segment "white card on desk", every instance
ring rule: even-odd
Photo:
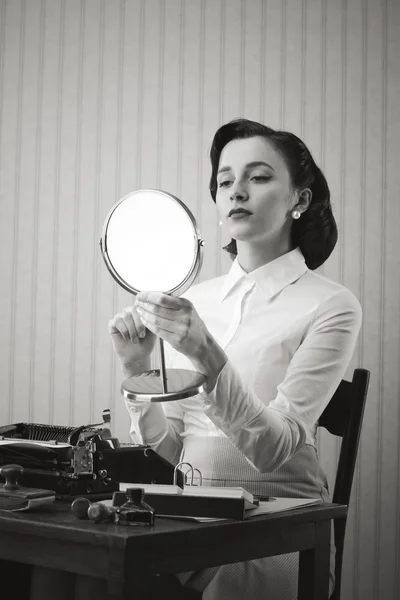
[[[190,496],[201,496],[211,498],[233,498],[244,499],[251,503],[254,501],[254,496],[244,488],[240,487],[230,487],[208,486],[199,485],[201,486],[185,486],[184,488],[183,495]]]
[[[191,521],[193,522],[204,523],[220,521],[224,521],[228,520],[223,518],[205,517],[188,516],[174,515],[157,515],[158,517],[171,519],[182,520]]]
[[[246,519],[264,514],[267,514],[292,510],[296,508],[313,505],[317,505],[323,503],[322,499],[290,498],[272,497],[265,501],[260,501],[259,506],[253,509],[246,510],[244,519]]]

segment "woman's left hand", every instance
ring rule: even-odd
[[[197,371],[208,377],[212,377],[219,373],[227,360],[226,355],[211,335],[203,321],[199,316],[192,303],[186,299],[172,296],[159,292],[144,291],[137,294],[135,306],[145,327],[158,336],[169,343],[174,349],[183,354],[190,360]]]

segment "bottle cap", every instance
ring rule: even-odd
[[[126,497],[130,499],[135,502],[142,500],[144,496],[144,489],[142,488],[128,488],[126,491]]]

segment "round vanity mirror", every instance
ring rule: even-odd
[[[185,292],[194,281],[201,267],[203,250],[203,242],[192,213],[179,199],[170,194],[160,190],[145,189],[131,192],[114,205],[105,220],[100,245],[103,258],[110,273],[120,286],[135,295],[142,291],[160,291],[167,294],[178,296]],[[166,369],[163,340],[158,337],[159,344],[160,368],[131,377],[123,382],[121,392],[125,397],[145,402],[156,402],[174,400],[190,397],[202,391],[205,380],[204,376],[194,371],[179,369]]]

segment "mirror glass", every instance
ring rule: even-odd
[[[189,279],[198,259],[199,237],[194,220],[187,208],[176,198],[169,194],[158,190],[138,190],[127,195],[113,207],[106,221],[103,236],[103,242],[108,261],[108,266],[114,276],[117,275],[120,284],[131,292],[136,293],[143,290],[160,291],[167,293],[182,293],[186,282],[190,285]]]

